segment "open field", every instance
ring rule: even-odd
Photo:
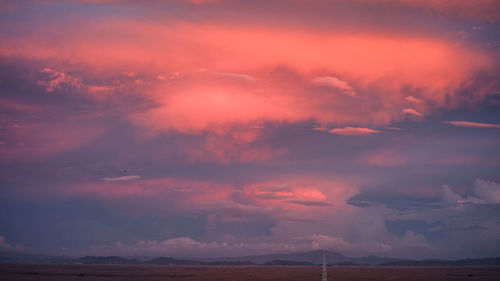
[[[321,280],[321,266],[296,266],[292,267],[272,266],[169,266],[91,265],[34,265],[0,264],[0,280],[14,281],[19,280],[34,280],[38,281],[47,280],[83,280],[108,281],[177,280],[194,281],[203,280],[224,281],[251,280],[281,280],[298,281]],[[500,280],[500,267],[328,267],[328,280],[350,280],[354,281],[385,280],[401,281],[422,280],[428,281],[465,280]]]

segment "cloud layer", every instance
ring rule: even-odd
[[[485,0],[472,1],[354,0],[347,1],[185,0],[159,1],[65,1],[51,0],[0,3],[0,225],[0,249],[54,254],[219,256],[329,249],[349,255],[381,255],[409,258],[452,258],[498,256],[499,169],[500,164],[498,59],[499,1]]]

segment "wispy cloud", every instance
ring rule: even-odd
[[[295,200],[291,200],[286,202],[296,204],[307,206],[330,206],[331,204],[327,202],[321,201],[313,201]]]
[[[121,182],[128,181],[137,180],[141,178],[141,176],[137,175],[128,175],[130,176],[112,177],[107,177],[103,178],[103,181],[112,182]]]
[[[425,115],[415,110],[410,108],[407,108],[403,110],[403,113],[420,117],[422,117]]]
[[[330,130],[329,132],[334,134],[346,136],[355,136],[368,135],[378,133],[380,133],[380,131],[372,129],[359,127],[345,127],[343,128],[338,128]]]
[[[319,77],[315,77],[312,81],[312,83],[318,86],[323,86],[335,89],[337,89],[341,90],[341,93],[351,96],[355,96],[357,94],[356,93],[350,85],[345,81],[341,80],[336,77],[330,76],[321,76]]]
[[[0,108],[3,110],[14,111],[26,113],[39,113],[43,111],[43,109],[41,106],[28,104],[15,101],[16,100],[4,99],[0,99]]]
[[[327,131],[330,129],[326,127],[314,127],[313,130],[316,131]]]
[[[452,125],[461,127],[476,128],[500,128],[500,124],[485,123],[466,121],[445,121],[443,122]]]
[[[404,99],[407,101],[413,103],[418,103],[422,102],[422,100],[414,97],[410,95],[411,96],[408,96]]]
[[[255,80],[257,79],[252,76],[246,74],[236,73],[226,73],[220,72],[222,73],[217,73],[217,76],[221,77],[228,78],[236,80],[248,82],[252,82],[257,81]]]

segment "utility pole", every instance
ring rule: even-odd
[[[322,281],[327,281],[327,272],[326,259],[326,255],[327,254],[323,253],[323,257],[322,274]]]

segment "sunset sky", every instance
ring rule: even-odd
[[[90,255],[218,257],[328,249],[352,256],[375,255],[406,258],[455,258],[500,256],[500,0],[156,0],[18,1],[0,0],[0,252],[31,253],[78,256]]]

